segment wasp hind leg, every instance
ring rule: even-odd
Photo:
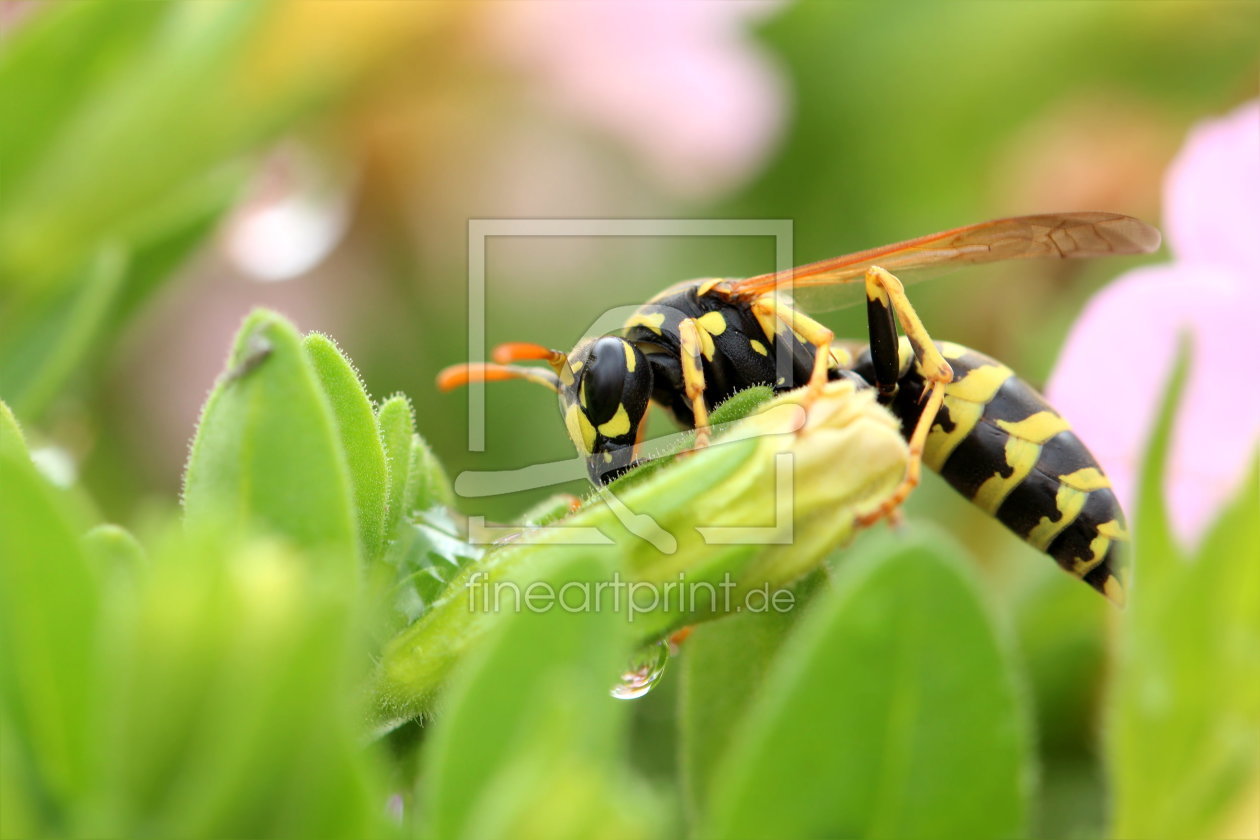
[[[871,266],[865,276],[871,355],[875,376],[875,386],[883,403],[889,402],[896,393],[900,369],[899,349],[894,314],[905,332],[927,385],[924,394],[925,404],[909,440],[909,454],[905,476],[893,493],[874,510],[858,518],[858,525],[864,526],[893,515],[920,481],[923,456],[929,432],[943,403],[946,386],[953,382],[953,370],[935,345],[907,297],[902,284],[893,274],[877,266]]]

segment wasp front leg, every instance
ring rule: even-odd
[[[859,519],[859,525],[866,525],[892,514],[904,501],[920,481],[922,461],[928,435],[944,400],[946,386],[953,382],[953,370],[937,348],[907,297],[900,279],[876,265],[867,270],[865,277],[871,356],[876,388],[882,402],[887,403],[896,395],[900,366],[899,347],[894,314],[905,332],[927,385],[924,395],[925,404],[909,440],[909,458],[904,480],[877,509]]]
[[[681,349],[680,358],[685,395],[691,405],[694,418],[695,438],[692,448],[698,449],[706,447],[710,441],[710,431],[708,411],[705,401],[706,383],[703,368],[704,337],[702,328],[692,317],[681,320],[679,331]]]
[[[772,293],[756,298],[751,304],[752,313],[767,336],[781,336],[793,333],[803,341],[813,346],[815,353],[812,371],[806,386],[809,390],[806,403],[820,395],[829,378],[829,370],[833,362],[831,346],[835,336],[833,331],[801,312],[777,299]]]

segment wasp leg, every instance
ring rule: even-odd
[[[945,387],[953,381],[953,370],[937,348],[906,296],[902,283],[891,273],[877,266],[873,266],[865,273],[872,362],[875,370],[876,386],[882,398],[890,398],[896,391],[900,362],[893,313],[902,325],[927,385],[924,393],[925,404],[909,441],[909,455],[905,476],[893,493],[873,511],[858,518],[858,525],[865,526],[893,514],[920,481],[923,455],[928,434],[943,403]]]
[[[706,385],[702,364],[703,348],[702,329],[691,317],[681,321],[679,328],[681,351],[680,357],[685,394],[691,405],[694,417],[695,437],[693,448],[698,449],[706,447],[710,441],[710,432],[707,406],[704,399]]]
[[[801,312],[781,302],[771,293],[755,299],[751,304],[752,311],[767,336],[783,335],[784,330],[792,332],[815,348],[814,366],[807,384],[808,392],[806,403],[818,396],[829,379],[828,371],[834,360],[830,344],[836,339],[833,331]]]

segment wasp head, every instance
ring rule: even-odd
[[[618,336],[605,336],[582,344],[568,355],[566,363],[558,370],[560,380],[559,399],[566,428],[577,449],[586,459],[590,479],[597,485],[604,484],[628,470],[634,463],[634,448],[652,390],[653,381],[652,370],[643,353],[633,344]]]

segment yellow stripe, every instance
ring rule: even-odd
[[[972,354],[969,349],[961,345],[951,342],[939,342],[938,347],[943,356],[949,359],[960,360]]]
[[[975,427],[982,418],[985,404],[952,399],[947,390],[943,404],[948,410],[950,420],[954,423],[953,431],[944,432],[939,425],[934,424],[929,433],[925,446],[923,461],[933,470],[939,472],[942,466],[958,445]]]
[[[626,368],[628,372],[634,372],[636,367],[636,361],[634,349],[628,341],[623,341],[622,344],[626,359]]]
[[[1086,467],[1066,475],[1059,476],[1060,482],[1081,491],[1087,492],[1099,489],[1107,488],[1111,486],[1109,479],[1097,469],[1092,467]]]
[[[598,428],[599,432],[605,436],[611,438],[622,436],[630,431],[630,421],[627,413],[624,404],[619,404],[617,410],[611,419],[602,424]]]
[[[1005,478],[997,474],[993,475],[984,482],[974,496],[973,502],[991,515],[995,515],[997,510],[1012,490],[1022,482],[1034,467],[1041,453],[1041,445],[1014,437],[1009,437],[1005,449],[1006,464],[1012,468],[1012,474]]]
[[[701,283],[697,290],[697,295],[702,296],[708,294],[715,287],[722,282],[722,278],[712,278]]]
[[[1052,411],[1039,411],[1022,420],[1014,422],[1002,420],[995,421],[997,425],[1011,435],[1039,444],[1043,444],[1058,434],[1069,429],[1070,425],[1059,415]]]
[[[1106,597],[1116,604],[1121,607],[1125,606],[1126,597],[1124,589],[1120,581],[1113,575],[1108,577],[1104,584],[1103,590]]]
[[[1104,535],[1098,534],[1091,542],[1089,547],[1091,555],[1088,560],[1075,559],[1071,573],[1082,578],[1100,564],[1104,559],[1112,541]]]
[[[757,353],[763,356],[768,356],[768,351],[765,345],[760,341],[752,338],[749,342],[752,349]]]
[[[1044,552],[1052,541],[1078,517],[1088,497],[1088,493],[1082,492],[1064,484],[1060,484],[1055,500],[1060,516],[1057,521],[1052,521],[1047,517],[1042,517],[1038,525],[1034,527],[1027,538],[1027,543]]]
[[[1005,366],[996,364],[978,367],[971,370],[961,379],[946,386],[946,395],[976,403],[987,403],[992,400],[1006,380],[1014,376],[1013,371]]]

